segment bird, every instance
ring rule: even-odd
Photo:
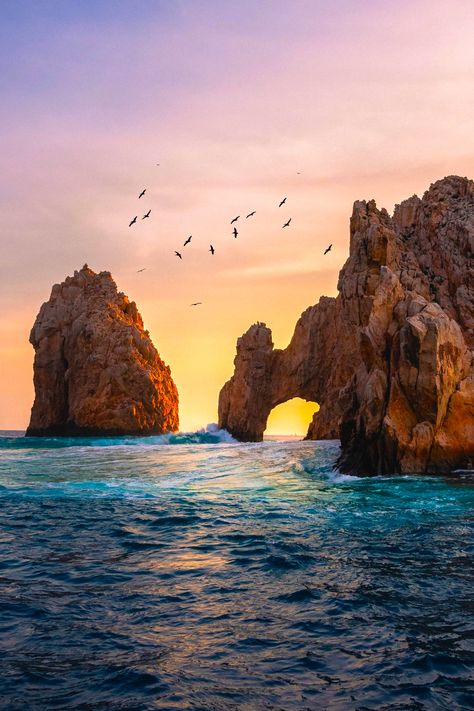
[[[291,218],[281,227],[283,228],[288,227],[290,224],[292,218]]]
[[[236,237],[237,239],[238,232],[236,228],[234,226],[233,234],[235,239]]]
[[[151,208],[142,218],[143,219],[145,219],[149,217],[151,212]]]
[[[144,196],[144,195],[146,191],[146,189],[143,189],[141,193],[140,193],[138,197],[139,199]]]
[[[279,207],[280,207],[286,202],[287,198],[286,196],[285,199],[284,197],[280,203],[279,202]]]
[[[192,236],[189,236],[184,243],[183,246],[185,246],[189,243],[191,242]]]
[[[210,246],[209,252],[210,251],[213,256],[215,251],[215,250],[212,244]]]
[[[247,219],[252,216],[255,215],[256,211],[253,211],[247,215],[246,218]]]
[[[332,247],[332,242],[326,249],[323,256],[327,254],[331,249]]]
[[[239,219],[240,215],[236,217],[231,220],[230,224],[233,224],[234,223]]]
[[[142,268],[138,270],[137,269],[137,273],[138,273],[142,272],[146,270],[146,268]]]
[[[195,306],[200,305],[203,303],[201,302],[195,302],[191,304],[189,305],[191,306]]]
[[[175,255],[181,259],[182,259],[182,255],[177,251],[173,252],[175,253]]]
[[[135,224],[137,220],[137,216],[136,216],[130,221],[129,226],[130,227],[134,224]]]

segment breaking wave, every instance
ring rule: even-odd
[[[20,432],[9,432],[0,436],[0,449],[26,449],[37,448],[41,449],[77,447],[146,446],[200,444],[236,443],[237,441],[225,430],[218,428],[217,424],[213,423],[193,432],[180,432],[161,435],[137,436],[101,437],[22,437]]]

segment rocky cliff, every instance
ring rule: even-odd
[[[86,266],[62,283],[53,286],[49,301],[42,305],[30,335],[30,341],[35,349],[34,370],[35,397],[27,435],[85,435],[159,434],[178,429],[178,394],[169,369],[160,358],[143,324],[135,303],[119,292],[109,272],[95,273]]]
[[[243,440],[261,440],[269,413],[274,406],[296,396],[321,404],[307,435],[313,439],[340,437],[341,443],[340,469],[369,475],[394,472],[444,472],[474,464],[474,185],[471,180],[452,176],[433,184],[422,199],[413,196],[396,207],[392,217],[372,201],[355,202],[350,225],[350,255],[339,276],[337,298],[324,298],[301,314],[291,342],[285,350],[274,350],[270,330],[263,324],[255,324],[238,340],[234,376],[224,386],[219,397],[219,425]]]

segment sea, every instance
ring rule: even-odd
[[[339,474],[334,468],[340,443],[273,439],[261,443],[241,444],[212,425],[198,432],[141,438],[27,438],[18,432],[0,432],[0,708],[14,711],[59,709],[121,711],[157,709],[205,711],[248,710],[391,710],[474,709],[474,475],[357,477]]]

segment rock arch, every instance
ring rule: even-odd
[[[270,329],[263,323],[255,323],[237,342],[234,375],[222,388],[219,398],[219,425],[241,440],[261,441],[269,411],[279,402],[298,396],[321,404],[307,435],[315,439],[340,437],[342,450],[339,465],[342,470],[366,474],[398,472],[448,471],[474,465],[474,283],[472,278],[474,250],[474,182],[454,175],[433,184],[421,200],[416,195],[397,206],[391,218],[385,209],[378,210],[373,200],[355,202],[350,223],[350,255],[339,276],[337,298],[324,297],[303,313],[297,323],[292,340],[285,350],[274,349]]]
[[[222,388],[219,398],[219,423],[241,441],[261,441],[269,414],[278,405],[295,397],[320,404],[320,408],[310,426],[310,436],[320,439],[339,437],[339,412],[337,395],[353,374],[355,362],[341,362],[338,368],[333,361],[337,339],[346,337],[337,330],[329,340],[326,336],[324,324],[333,321],[337,304],[335,298],[323,297],[317,305],[306,310],[299,319],[292,339],[286,350],[274,349],[271,330],[263,323],[255,323],[237,342],[234,376]]]

